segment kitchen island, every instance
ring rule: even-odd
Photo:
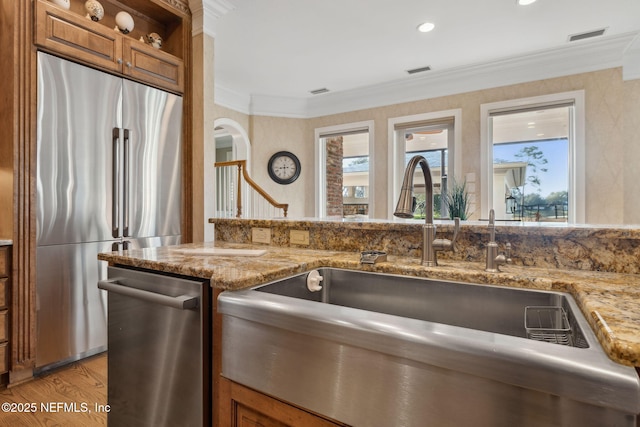
[[[100,254],[98,258],[113,265],[128,266],[163,273],[208,279],[215,290],[236,290],[258,285],[321,267],[329,267],[377,272],[492,285],[568,292],[574,297],[608,355],[613,360],[624,365],[640,367],[640,276],[633,274],[551,269],[519,266],[504,266],[501,273],[485,273],[483,263],[452,260],[440,260],[438,267],[423,267],[418,258],[388,255],[388,261],[372,265],[360,265],[360,253],[258,245],[239,243],[215,242],[133,250]],[[244,249],[261,249],[267,252],[261,256],[217,256],[206,255],[208,249],[213,247]],[[203,255],[197,255],[197,249],[203,249]]]
[[[573,296],[606,353],[613,361],[640,370],[640,275],[634,274],[546,268],[518,265],[503,266],[500,273],[485,272],[485,263],[441,258],[437,267],[423,267],[419,258],[411,256],[388,255],[386,263],[360,264],[360,252],[335,250],[302,248],[294,245],[284,246],[217,241],[213,243],[203,243],[125,251],[99,254],[99,259],[121,267],[139,269],[161,274],[176,275],[206,279],[211,284],[213,302],[225,290],[238,290],[266,283],[322,267],[363,271],[510,287],[567,292]],[[213,313],[212,367],[213,411],[213,426],[236,426],[241,418],[267,426],[344,426],[344,424],[309,411],[305,408],[262,393],[230,380],[222,376],[222,316],[218,313],[214,302],[212,309]],[[233,256],[223,249],[265,252],[259,256]],[[216,251],[222,255],[210,255]]]

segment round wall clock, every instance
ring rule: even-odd
[[[292,153],[287,151],[280,151],[271,156],[268,162],[268,172],[270,177],[276,182],[280,184],[289,184],[295,181],[299,176],[301,167],[299,159]]]

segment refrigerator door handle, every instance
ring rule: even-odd
[[[199,307],[199,300],[198,296],[187,295],[171,296],[135,288],[120,284],[117,279],[100,280],[98,283],[98,288],[111,292],[135,298],[140,300],[149,302],[154,304],[158,304],[182,310],[186,310]]]
[[[130,173],[129,155],[130,129],[124,129],[124,152],[123,156],[124,160],[123,163],[123,180],[124,178],[123,188],[123,237],[129,237],[129,200],[130,178],[129,171]]]
[[[120,129],[116,127],[112,131],[112,237],[116,238],[119,237],[119,187],[118,183],[119,169],[119,147]]]

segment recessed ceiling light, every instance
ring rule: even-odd
[[[434,23],[426,22],[422,24],[421,24],[417,27],[418,31],[425,33],[428,32],[432,31],[435,27]]]
[[[517,0],[517,4],[522,6],[529,5],[535,2],[537,0]]]

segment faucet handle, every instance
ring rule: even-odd
[[[507,242],[505,245],[505,258],[506,256],[505,262],[509,264],[513,263],[512,262],[511,255],[512,246],[511,243]]]
[[[456,217],[454,220],[454,233],[451,240],[445,239],[435,239],[433,242],[433,247],[435,251],[452,250],[450,251],[456,252],[455,243],[459,232],[460,226],[460,218]]]

